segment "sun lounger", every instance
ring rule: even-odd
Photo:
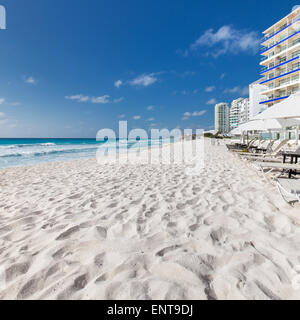
[[[255,156],[257,157],[250,156],[246,156],[242,158],[249,161],[255,161],[266,162],[270,162],[281,163],[283,162],[283,158],[281,157],[270,157],[264,156],[266,157],[260,156]]]
[[[298,179],[289,179],[279,178],[275,180],[277,185],[277,187],[283,199],[288,203],[292,201],[296,201],[300,202],[300,180]],[[289,199],[291,201],[288,201],[288,197]]]
[[[273,143],[273,141],[271,140],[266,140],[264,141],[256,148],[255,149],[256,152],[265,152],[270,148]]]
[[[248,147],[248,145],[246,144],[235,142],[236,143],[232,143],[226,144],[227,149],[230,150],[236,150],[247,149]]]
[[[300,169],[300,165],[298,164],[277,163],[271,162],[253,162],[252,165],[256,168],[260,170],[267,179],[267,177],[266,175],[274,171],[275,170],[280,170],[281,172],[279,176],[276,178],[279,178],[282,174],[287,172],[289,175],[289,177],[290,179],[292,174],[296,174]],[[266,173],[264,170],[266,170],[267,169]]]
[[[263,154],[261,153],[246,153],[240,152],[240,156],[245,157],[243,156],[250,157],[275,157],[279,155],[282,151],[286,144],[287,144],[288,140],[282,140],[284,141],[276,140],[270,147],[267,151],[267,152]]]
[[[249,150],[249,148],[258,146],[260,142],[260,140],[254,139],[247,144],[236,143],[235,145],[227,145],[228,150],[229,150],[233,152],[241,152],[241,150]]]

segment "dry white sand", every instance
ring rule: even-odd
[[[98,165],[95,160],[80,160],[29,167],[0,170],[0,265],[7,281],[2,281],[1,299],[277,299],[300,299],[300,291],[293,284],[297,283],[297,273],[300,269],[300,207],[291,208],[283,202],[274,186],[262,179],[241,161],[226,151],[225,146],[213,146],[206,142],[205,169],[198,175],[187,175],[183,165],[117,165],[113,164]]]

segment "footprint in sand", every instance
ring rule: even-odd
[[[79,231],[80,229],[80,227],[79,226],[75,226],[62,233],[55,239],[58,240],[63,240],[68,238],[73,234]]]
[[[38,291],[39,291],[43,281],[42,280],[41,278],[34,278],[30,280],[22,287],[17,296],[17,299],[27,299]]]
[[[6,271],[6,280],[9,281],[13,280],[19,276],[27,273],[30,267],[30,263],[29,262],[25,262],[23,263],[19,263],[11,265]]]
[[[163,257],[165,254],[171,251],[173,251],[181,247],[181,245],[172,245],[174,246],[167,247],[157,252],[156,255],[157,256]]]
[[[105,253],[101,253],[101,254],[96,255],[94,259],[94,263],[98,268],[102,268],[104,264],[105,260],[105,255],[106,255]]]
[[[99,226],[96,227],[97,232],[102,238],[106,239],[107,237],[107,229],[103,227]]]

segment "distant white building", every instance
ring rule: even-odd
[[[243,98],[239,98],[237,99],[232,101],[230,111],[229,120],[230,126],[230,130],[232,130],[238,127],[239,124],[240,114],[242,103],[244,99]]]
[[[252,120],[255,116],[264,111],[267,107],[266,105],[260,103],[264,99],[261,93],[265,90],[265,86],[260,84],[261,80],[257,80],[249,85],[249,120]]]
[[[223,134],[225,134],[229,132],[230,131],[229,120],[229,111],[230,109],[228,104],[226,103],[220,103],[215,106],[215,131],[216,133],[219,132]]]
[[[249,98],[245,98],[241,100],[239,104],[240,104],[239,121],[239,125],[245,123],[249,121]]]

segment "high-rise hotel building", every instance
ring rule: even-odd
[[[295,7],[291,13],[264,31],[264,37],[262,40],[262,49],[261,53],[262,57],[260,64],[262,66],[261,73],[263,77],[259,83],[267,87],[261,92],[262,98],[259,103],[268,107],[274,104],[282,101],[299,90],[300,84],[299,78],[300,72],[300,6]]]
[[[229,119],[229,115],[230,109],[228,104],[226,103],[220,103],[215,105],[215,130],[216,134],[218,132],[224,134],[228,133],[230,130]]]

